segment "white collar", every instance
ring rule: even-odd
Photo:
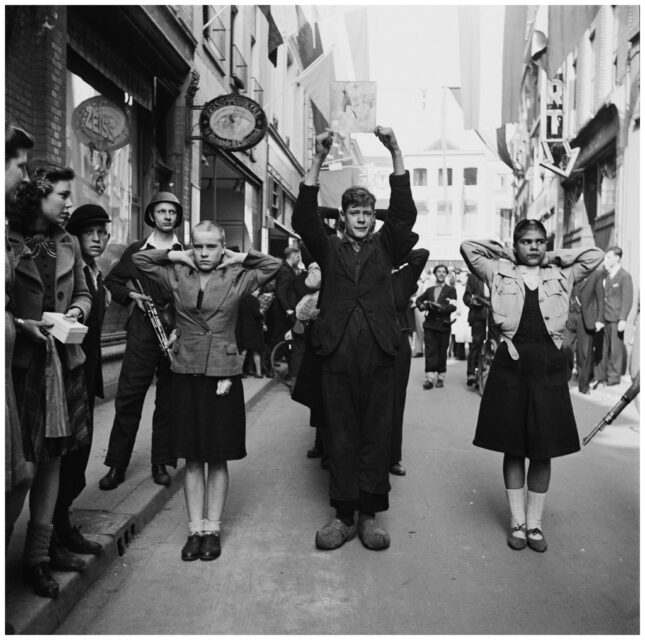
[[[171,248],[175,244],[180,244],[177,237],[173,232],[172,241],[166,243],[158,243],[152,242],[155,236],[153,231],[148,237],[142,246],[148,245],[153,248],[158,249],[167,249]],[[159,246],[161,244],[164,246]]]

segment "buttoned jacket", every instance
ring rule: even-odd
[[[91,296],[86,283],[80,246],[76,237],[57,227],[52,236],[56,244],[56,265],[54,285],[55,312],[65,313],[72,307],[78,307],[83,313],[85,323],[89,319],[91,308]],[[8,230],[8,240],[16,257],[15,280],[11,295],[11,310],[15,317],[26,319],[41,320],[43,311],[45,288],[31,251],[26,245],[23,235],[15,230]],[[38,343],[18,331],[13,358],[13,366],[19,368],[28,368]],[[84,363],[85,357],[80,344],[65,344],[63,350],[63,365],[72,370]]]
[[[604,324],[605,308],[604,303],[603,274],[601,269],[596,269],[590,275],[574,286],[573,293],[579,303],[584,326],[589,331],[595,331],[595,325],[597,321]]]
[[[178,340],[173,346],[174,356],[170,367],[175,373],[224,377],[242,374],[242,369],[235,334],[240,298],[256,289],[270,279],[280,267],[282,261],[250,249],[244,262],[214,271],[205,286],[201,306],[196,308],[201,284],[199,272],[183,265],[169,263],[167,250],[148,250],[135,253],[131,257],[136,268],[174,297]]]
[[[620,267],[613,278],[609,273],[605,273],[604,286],[604,320],[607,322],[616,322],[627,319],[633,304],[633,285],[631,276],[624,268]]]
[[[416,300],[417,307],[424,309],[426,313],[423,328],[439,332],[450,332],[451,328],[451,315],[456,309],[455,303],[457,296],[455,288],[445,283],[441,287],[438,297],[436,301],[442,308],[435,308],[431,306],[425,306],[425,302],[435,302],[434,297],[435,286],[432,286],[425,290]]]
[[[491,301],[494,323],[499,326],[503,337],[508,341],[512,341],[520,322],[525,298],[525,285],[521,274],[512,254],[496,241],[466,241],[461,244],[460,251],[470,270],[486,282],[491,293]],[[601,249],[595,247],[587,248],[565,249],[547,252],[539,269],[538,294],[540,310],[550,337],[559,349],[562,344],[562,335],[568,315],[570,297],[574,283],[580,281],[603,261],[604,255]],[[511,342],[509,349],[512,355],[517,355]]]
[[[389,209],[384,223],[380,230],[361,243],[360,249],[357,253],[348,237],[328,236],[319,215],[317,203],[318,187],[301,184],[292,219],[293,229],[300,234],[307,248],[321,269],[322,281],[319,299],[320,313],[314,325],[312,339],[319,355],[326,356],[334,352],[343,336],[351,314],[360,307],[380,348],[389,355],[395,355],[400,346],[401,330],[396,316],[391,275],[392,268],[401,264],[410,249],[412,230],[417,214],[411,194],[409,172],[401,175],[390,174],[391,195]]]

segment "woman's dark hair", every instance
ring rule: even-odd
[[[433,269],[433,275],[436,275],[437,270],[441,268],[443,268],[446,272],[447,275],[448,273],[448,267],[444,264],[437,264]]]
[[[533,219],[523,219],[516,226],[513,233],[513,244],[515,245],[527,231],[536,230],[542,233],[545,239],[547,238],[547,232],[543,224],[539,220]]]
[[[12,124],[8,123],[5,126],[5,160],[18,157],[19,151],[20,149],[27,150],[33,148],[34,144],[33,138],[23,129]]]
[[[22,231],[30,227],[39,216],[41,211],[40,206],[41,201],[49,195],[54,189],[55,184],[61,181],[74,179],[75,175],[73,169],[40,160],[33,160],[28,165],[28,172],[31,180],[18,189],[16,207],[7,215],[12,228]]]
[[[344,214],[350,206],[359,206],[370,207],[374,209],[376,200],[375,196],[365,188],[357,186],[352,186],[342,194],[341,203],[342,210]]]

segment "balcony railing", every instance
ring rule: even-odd
[[[254,100],[261,106],[263,106],[263,92],[264,92],[263,88],[254,76],[251,79],[251,92],[250,97]]]
[[[248,86],[248,66],[240,51],[236,45],[232,45],[231,76],[231,83],[239,90],[245,90]]]

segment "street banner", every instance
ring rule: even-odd
[[[376,126],[376,82],[368,81],[340,81],[331,83],[331,128],[335,131],[358,133],[372,133]]]

